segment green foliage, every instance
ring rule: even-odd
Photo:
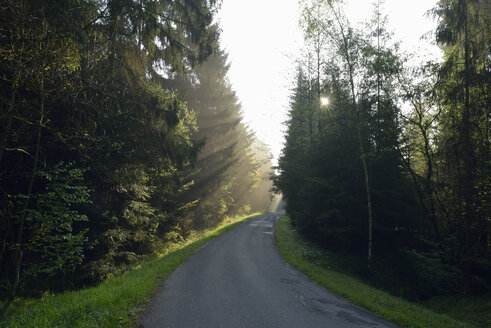
[[[252,202],[250,187],[258,181],[256,164],[250,147],[254,137],[241,122],[240,107],[227,80],[226,56],[218,47],[218,29],[211,24],[219,2],[203,0],[168,1],[70,0],[14,1],[6,0],[0,4],[0,127],[0,274],[2,293],[8,289],[6,306],[16,295],[31,295],[89,285],[119,274],[166,248],[170,243],[185,240],[195,229],[213,226],[230,214],[250,211]],[[187,89],[200,95],[194,99],[183,95]],[[208,63],[198,67],[211,53],[215,54]],[[207,107],[199,108],[195,105],[206,100]],[[206,141],[205,153],[197,158]],[[210,128],[206,118],[217,124]],[[89,189],[92,203],[86,203]],[[200,78],[200,88],[194,79]],[[83,171],[85,179],[78,180]],[[212,111],[220,106],[220,113]],[[61,162],[77,164],[57,165]]]
[[[40,186],[39,191],[29,196],[24,194],[10,195],[8,211],[12,214],[11,218],[15,225],[24,217],[27,225],[23,245],[14,244],[7,246],[14,250],[20,248],[29,265],[26,265],[23,274],[26,283],[31,283],[35,280],[40,281],[60,274],[64,275],[77,269],[84,259],[84,250],[87,240],[87,229],[82,227],[82,223],[88,220],[87,216],[78,212],[81,205],[90,203],[89,196],[89,189],[82,185],[84,170],[75,167],[73,163],[66,163],[60,162],[51,170],[38,172]],[[27,200],[29,200],[29,207],[23,207]]]
[[[312,38],[318,33],[324,34],[332,50],[323,55],[329,58],[328,63],[312,70],[309,57],[304,64],[299,65],[295,88],[292,97],[290,117],[287,123],[286,144],[279,162],[279,176],[275,178],[275,184],[287,198],[287,208],[296,226],[303,232],[329,247],[349,250],[360,254],[367,252],[369,221],[366,216],[368,192],[370,192],[370,207],[374,217],[373,235],[378,236],[373,242],[373,253],[382,252],[397,247],[402,235],[411,233],[417,225],[413,218],[416,213],[411,187],[402,166],[398,144],[401,128],[398,122],[400,109],[394,100],[398,73],[402,64],[396,48],[390,45],[389,38],[382,21],[378,26],[368,26],[378,33],[363,34],[344,25],[343,18],[329,32],[322,28],[332,23],[328,19],[338,19],[330,4],[313,2],[305,10],[307,28]],[[319,94],[327,94],[331,103],[324,108],[319,102]],[[327,16],[315,16],[316,9],[325,11]],[[353,66],[343,65],[348,60]],[[351,82],[358,81],[355,89]],[[359,96],[353,98],[355,90]]]
[[[193,6],[182,6],[164,1],[142,1],[137,4],[118,1],[66,1],[48,0],[34,3],[27,1],[4,1],[0,7],[2,43],[0,49],[2,75],[0,79],[1,127],[5,126],[0,135],[0,215],[2,280],[11,282],[15,290],[21,280],[32,291],[48,288],[43,284],[32,284],[39,272],[49,277],[62,270],[69,272],[84,259],[83,266],[69,277],[73,285],[93,281],[115,273],[123,266],[155,251],[159,237],[177,223],[162,224],[170,219],[179,220],[181,204],[177,200],[185,172],[195,160],[198,146],[190,137],[195,125],[192,116],[176,93],[153,79],[157,62],[166,66],[166,74],[181,68],[191,69],[192,64],[201,60],[210,52],[209,43],[214,33],[209,28],[212,17],[212,2],[195,0],[186,2]],[[55,164],[61,161],[77,163],[77,169],[88,170],[84,178],[85,189],[70,189],[70,183],[77,178],[76,172]],[[92,190],[92,205],[85,205],[83,191]],[[40,165],[56,170],[38,174]],[[43,190],[43,183],[52,179],[48,192]],[[170,19],[183,22],[178,26],[167,24]],[[181,46],[187,38],[193,39],[188,48]],[[154,45],[156,38],[166,47]]]
[[[145,262],[122,275],[107,280],[96,286],[82,289],[77,291],[69,291],[55,295],[47,294],[39,299],[17,299],[4,318],[0,319],[0,326],[12,328],[73,327],[133,327],[137,319],[137,314],[144,308],[145,304],[153,295],[160,284],[176,267],[207,242],[257,214],[225,220],[222,224],[213,229],[195,234],[185,242],[174,243],[167,245],[164,254]]]
[[[484,328],[491,326],[491,314],[489,310],[491,300],[487,297],[471,298],[466,298],[453,296],[453,297],[445,296],[447,297],[437,297],[425,302],[421,303],[421,305],[435,312],[447,315],[460,321],[471,323],[478,327]]]
[[[431,254],[418,252],[414,250],[405,249],[398,252],[398,258],[395,263],[402,279],[406,280],[406,290],[410,290],[412,294],[415,293],[417,298],[426,299],[436,295],[448,295],[459,289],[459,284],[462,279],[462,272],[458,269],[450,265],[442,263],[438,253]],[[406,294],[406,297],[411,296]]]
[[[302,1],[302,25],[305,30],[307,49],[299,62],[297,76],[292,94],[285,145],[273,183],[287,198],[287,211],[299,232],[327,248],[356,255],[369,254],[368,269],[361,272],[364,277],[396,293],[399,288],[405,297],[426,299],[443,293],[483,295],[489,292],[491,284],[489,201],[489,87],[489,54],[490,16],[483,1],[441,0],[432,12],[439,21],[436,37],[446,55],[442,64],[428,63],[416,68],[408,66],[387,29],[381,1],[375,4],[373,17],[362,29],[351,27],[339,1]],[[329,96],[329,105],[323,107],[319,101],[321,96]],[[411,106],[402,111],[404,102]]]
[[[83,169],[74,168],[72,163],[65,164],[61,162],[55,166],[51,172],[40,172],[41,177],[49,181],[45,192],[32,195],[35,207],[26,210],[26,219],[33,233],[25,245],[25,250],[33,257],[38,257],[40,261],[38,265],[34,265],[25,270],[25,275],[33,277],[40,273],[52,275],[58,272],[66,273],[74,270],[84,259],[83,248],[86,242],[85,234],[87,229],[82,230],[77,232],[73,231],[73,225],[79,222],[88,220],[86,215],[81,214],[73,208],[79,204],[89,204],[89,191],[87,187],[78,185],[83,179]],[[19,213],[20,211],[11,210],[15,213]],[[19,194],[14,198],[19,198]]]
[[[347,299],[351,302],[363,307],[388,320],[405,327],[486,327],[475,323],[475,318],[464,318],[463,308],[452,313],[449,308],[444,306],[437,311],[432,311],[424,304],[410,302],[402,298],[391,295],[368,284],[343,266],[343,270],[339,266],[337,260],[333,260],[336,254],[319,249],[318,247],[302,238],[292,227],[288,216],[282,216],[276,226],[276,238],[281,255],[286,261],[327,289]],[[461,299],[463,304],[468,305],[472,304],[473,299]],[[487,300],[480,300],[480,305],[485,307]],[[346,258],[342,253],[339,257],[345,262]],[[455,313],[460,313],[460,319],[451,318],[459,315]],[[434,304],[431,308],[438,308]]]
[[[456,1],[440,1],[433,10],[439,24],[436,33],[436,39],[442,46],[445,58],[438,72],[439,78],[435,86],[435,91],[441,104],[441,111],[437,117],[438,127],[437,133],[438,147],[437,159],[442,162],[439,180],[445,183],[438,191],[445,208],[444,212],[446,227],[451,235],[457,237],[458,247],[456,260],[464,270],[467,293],[483,292],[482,284],[473,284],[473,274],[477,273],[486,280],[488,287],[483,289],[489,291],[491,267],[490,230],[490,207],[486,199],[489,192],[489,178],[491,170],[489,158],[491,146],[489,136],[489,79],[491,75],[489,68],[491,64],[489,44],[491,33],[490,23],[491,17],[484,1]]]

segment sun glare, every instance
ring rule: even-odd
[[[289,107],[290,85],[296,78],[297,59],[304,53],[303,31],[296,23],[302,17],[297,0],[272,0],[266,1],[258,0],[242,1],[224,0],[217,17],[223,31],[221,32],[222,47],[227,50],[231,64],[229,77],[242,105],[245,120],[257,134],[258,139],[263,140],[271,146],[276,162],[284,145],[284,127],[281,123],[287,120]],[[388,15],[388,29],[394,31],[394,41],[402,39],[401,47],[411,52],[420,47],[426,48],[427,40],[421,40],[420,36],[436,28],[436,21],[431,20],[424,15],[425,11],[436,6],[437,0],[415,0],[409,1],[387,0],[385,9]],[[346,17],[356,26],[371,17],[373,8],[372,1],[346,0]],[[318,105],[326,109],[334,104],[335,99],[317,99]],[[257,24],[250,24],[250,17],[256,17]],[[427,45],[433,49],[440,49],[436,46]],[[423,52],[429,54],[432,50]],[[256,77],[261,73],[261,79]],[[257,47],[250,47],[253,43]]]

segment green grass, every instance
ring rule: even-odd
[[[476,298],[472,299],[453,296],[446,296],[444,297],[436,297],[422,303],[420,304],[438,313],[444,313],[458,320],[472,323],[479,327],[485,328],[487,327],[491,327],[491,298],[487,297]]]
[[[134,325],[140,312],[163,280],[180,264],[199,248],[214,238],[248,219],[259,214],[255,214],[237,219],[230,219],[215,229],[198,234],[181,244],[174,245],[162,256],[149,261],[138,267],[120,276],[105,281],[94,287],[52,295],[47,295],[39,299],[17,299],[10,307],[4,319],[0,323],[0,327],[34,327],[38,328],[47,327],[129,327]]]
[[[330,261],[327,253],[301,238],[299,234],[292,228],[289,216],[283,215],[277,223],[275,232],[278,246],[281,254],[286,261],[327,289],[357,305],[369,310],[381,317],[405,327],[415,327],[422,328],[437,327],[441,328],[448,327],[469,328],[480,327],[472,323],[460,321],[448,315],[429,310],[427,305],[423,304],[413,303],[375,288],[371,286],[350,274],[335,270],[336,263],[330,266]]]

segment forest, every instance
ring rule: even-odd
[[[0,0],[0,317],[16,304],[29,305],[29,301],[51,295],[86,290],[130,273],[179,244],[232,218],[268,210],[272,197],[282,195],[295,232],[327,253],[340,255],[362,282],[416,303],[442,297],[485,299],[488,309],[491,292],[491,160],[490,156],[491,8],[490,0],[439,0],[426,14],[437,22],[437,29],[421,37],[432,39],[442,50],[441,60],[417,62],[418,53],[407,53],[390,30],[383,0],[376,0],[369,21],[355,25],[343,10],[343,0],[300,0],[300,24],[304,37],[304,48],[297,61],[285,130],[285,143],[276,167],[267,140],[259,140],[243,118],[243,108],[228,76],[231,62],[220,40],[221,30],[216,18],[222,0]],[[260,236],[270,238],[275,248],[274,231],[265,231]]]
[[[487,0],[439,0],[435,8],[428,8],[428,14],[438,22],[436,30],[426,36],[434,40],[443,51],[442,61],[414,65],[411,54],[402,52],[388,29],[382,1],[375,1],[371,18],[360,27],[352,25],[343,11],[339,1],[323,0],[304,0],[301,22],[305,38],[305,50],[297,65],[296,80],[292,91],[285,143],[274,180],[275,187],[282,192],[287,201],[287,210],[296,229],[322,247],[358,258],[361,264],[356,273],[374,285],[411,300],[422,300],[441,295],[489,295],[491,288],[491,209],[489,196],[491,183],[490,139],[491,7]]]
[[[213,21],[220,4],[214,0],[157,1],[147,0],[1,0],[0,5],[0,296],[4,310],[15,296],[38,296],[47,291],[56,292],[89,286],[122,273],[165,249],[166,244],[185,240],[191,233],[215,226],[225,218],[268,209],[271,192],[271,155],[267,145],[259,141],[243,121],[241,105],[227,77],[229,66],[226,52],[219,45],[220,29]]]

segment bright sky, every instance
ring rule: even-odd
[[[287,117],[290,92],[293,85],[295,69],[295,61],[303,44],[303,36],[298,24],[299,18],[298,0],[224,0],[218,16],[218,20],[222,29],[221,44],[229,54],[230,65],[229,78],[241,102],[245,121],[252,129],[258,138],[271,146],[275,164],[283,146],[284,123]],[[385,12],[388,16],[388,29],[394,32],[394,38],[401,41],[403,50],[421,53],[422,59],[438,57],[438,48],[419,38],[436,27],[436,22],[425,16],[425,12],[436,4],[436,0],[385,0]],[[348,0],[346,12],[352,24],[369,18],[372,13],[372,0]]]

